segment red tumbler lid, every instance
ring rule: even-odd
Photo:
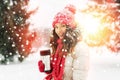
[[[50,49],[46,50],[41,50],[40,53],[41,56],[50,55]]]

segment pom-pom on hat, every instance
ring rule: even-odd
[[[75,28],[76,26],[75,18],[74,15],[76,11],[76,9],[74,5],[69,4],[69,5],[66,6],[62,11],[57,13],[54,18],[52,25],[54,28],[55,26],[55,24],[58,23],[64,24],[72,28]]]
[[[76,7],[74,5],[70,4],[68,5],[63,9],[66,9],[73,13],[74,15],[76,12]]]

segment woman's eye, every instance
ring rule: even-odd
[[[66,27],[64,24],[62,27]]]
[[[58,29],[57,25],[55,28]]]

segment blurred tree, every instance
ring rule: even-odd
[[[114,52],[117,52],[117,54],[120,50],[120,9],[119,11],[118,7],[120,4],[118,6],[118,3],[112,2],[112,3],[110,2],[115,0],[103,0],[105,1],[109,1],[109,3],[100,3],[102,4],[97,3],[93,5],[93,4],[88,5],[89,7],[84,10],[83,9],[83,14],[84,12],[87,16],[88,14],[94,17],[94,18],[98,17],[96,18],[100,20],[100,23],[98,31],[94,34],[88,34],[87,39],[85,40],[88,45],[93,47],[94,46],[102,46],[104,45],[109,49]],[[89,27],[92,27],[92,25],[91,23]],[[99,1],[101,0],[97,0]]]
[[[29,27],[30,23],[28,22],[27,21],[27,20],[34,11],[28,12],[27,11],[27,7],[29,0],[0,0],[0,55],[1,55],[0,59],[1,63],[7,64],[12,61],[14,61],[14,56],[17,55],[18,55],[18,60],[22,62],[24,58],[28,56],[30,54],[31,50],[31,46],[32,42],[34,39],[34,34],[29,32]]]

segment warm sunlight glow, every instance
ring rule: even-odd
[[[76,14],[76,19],[78,23],[79,23],[81,28],[83,29],[85,33],[90,34],[94,34],[98,31],[100,24],[100,19],[91,15],[87,14],[81,14],[83,13],[79,14]],[[79,18],[80,18],[80,19],[79,20]]]
[[[100,24],[99,19],[92,17],[94,16],[87,15],[83,20],[82,26],[84,27],[85,31],[89,34],[95,34],[97,31]]]

